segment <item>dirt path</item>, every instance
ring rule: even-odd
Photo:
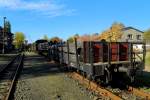
[[[21,76],[17,84],[16,89],[14,96],[14,99],[17,100],[93,100],[94,96],[85,90],[84,88],[77,84],[77,82],[71,79],[64,73],[59,70],[59,65],[54,63],[51,63],[45,60],[46,59],[36,54],[32,53],[32,55],[26,53],[26,54],[23,71],[22,70]]]

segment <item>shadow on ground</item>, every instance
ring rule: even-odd
[[[23,80],[24,79],[33,78],[46,76],[51,75],[55,75],[60,74],[65,72],[64,69],[64,67],[57,63],[48,61],[49,60],[41,56],[35,55],[34,55],[32,56],[25,57],[24,67],[22,71]],[[150,88],[150,72],[143,71],[143,74],[142,75],[138,75],[136,78],[136,80],[134,84],[132,84],[133,86],[141,88],[145,87]]]
[[[26,57],[25,56],[24,67],[21,74],[22,75],[24,79],[28,78],[43,77],[41,76],[55,75],[61,73],[65,72],[64,71],[63,69],[65,69],[61,66],[59,66],[61,65],[52,61],[49,61],[45,58],[41,56],[35,55],[34,56],[30,56]]]
[[[144,71],[143,72],[141,75],[137,75],[136,80],[134,84],[135,87],[140,87],[141,88],[145,87],[150,88],[150,72]]]

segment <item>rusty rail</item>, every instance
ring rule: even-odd
[[[130,92],[143,98],[146,100],[150,100],[150,94],[147,93],[140,89],[139,89],[129,86],[129,90],[127,91],[131,91]]]
[[[15,88],[15,84],[18,76],[21,69],[21,67],[23,63],[23,55],[21,54],[16,55],[13,59],[14,60],[9,61],[11,62],[6,65],[8,66],[4,66],[6,67],[0,72],[1,77],[0,82],[1,80],[1,86],[5,87],[4,88],[3,90],[2,88],[1,95],[0,100],[12,100],[13,96],[13,93]]]
[[[74,79],[79,81],[79,82],[87,87],[88,87],[88,89],[93,91],[97,93],[102,96],[107,97],[108,97],[112,100],[121,100],[123,99],[118,96],[114,94],[100,86],[96,84],[96,83],[85,78],[79,74],[75,72],[71,73],[70,72],[70,76]]]
[[[17,69],[16,69],[12,80],[10,84],[11,84],[9,88],[8,94],[7,95],[5,99],[6,100],[11,100],[12,98],[12,97],[14,90],[13,90],[15,86],[14,86],[16,81],[19,74],[18,74],[21,69],[23,63],[23,59],[24,55],[19,55],[19,60],[17,65]]]

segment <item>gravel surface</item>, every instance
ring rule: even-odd
[[[76,81],[68,77],[67,74],[63,73],[60,69],[60,67],[59,65],[54,63],[55,62],[50,62],[46,61],[46,59],[34,53],[26,53],[26,57],[25,58],[23,72],[22,70],[21,75],[16,86],[16,90],[14,94],[14,100],[100,100],[96,95],[91,92],[87,90]]]

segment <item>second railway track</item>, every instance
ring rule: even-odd
[[[21,68],[23,63],[23,59],[24,55],[22,54],[20,54],[16,56],[4,67],[2,67],[4,68],[0,70],[0,100],[7,100],[11,99],[13,91],[15,81],[16,81],[18,74]]]

